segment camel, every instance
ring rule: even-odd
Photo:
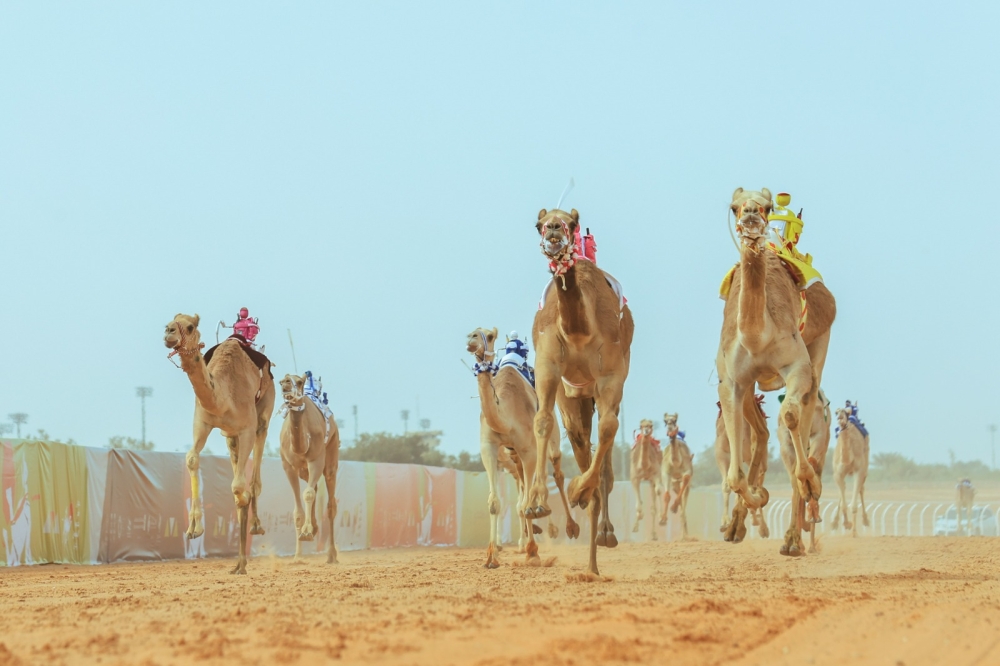
[[[814,410],[809,441],[809,459],[814,461],[814,467],[818,475],[822,476],[830,441],[831,413],[829,403],[821,388]],[[817,553],[815,523],[804,522],[804,499],[800,496],[794,476],[796,459],[794,446],[790,432],[784,424],[779,422],[778,433],[781,458],[791,481],[792,495],[792,505],[798,507],[799,524],[791,525],[790,529],[798,528],[800,535],[803,530],[809,531],[810,535],[809,552]],[[801,546],[797,543],[791,545],[790,555],[795,556],[802,554],[796,550]],[[793,518],[796,513],[793,509]]]
[[[724,497],[724,509],[721,519],[720,532],[726,532],[730,523],[730,503],[732,491],[728,484],[727,478],[730,461],[730,453],[729,442],[722,416],[721,405],[717,403],[719,410],[716,422],[716,436],[714,446],[714,455],[722,480],[722,490]],[[758,528],[758,533],[761,538],[769,538],[769,529],[765,520],[764,512],[758,508],[750,512],[753,525]],[[751,459],[751,431],[750,426],[745,420],[742,424],[743,432],[743,455],[746,460]],[[765,454],[758,472],[760,479],[756,480],[756,485],[763,485],[763,478],[767,470],[767,457]],[[756,400],[760,414],[763,418],[767,418],[761,406],[764,399],[763,394],[757,394]],[[739,538],[743,539],[743,533]]]
[[[611,458],[624,384],[629,370],[630,350],[634,329],[631,311],[612,283],[613,279],[589,260],[581,258],[573,236],[579,225],[579,212],[543,209],[539,212],[536,228],[541,237],[542,252],[549,260],[553,277],[533,324],[533,337],[536,347],[536,388],[539,406],[534,423],[538,460],[527,510],[535,519],[548,515],[547,490],[541,462],[545,446],[556,428],[554,410],[556,403],[581,473],[571,481],[568,489],[570,505],[591,509],[589,573],[599,575],[596,553],[597,546],[615,547],[618,543],[607,511],[609,494],[614,483]],[[598,446],[592,457],[590,439],[595,409],[598,414]]]
[[[249,533],[257,535],[265,534],[257,514],[257,500],[262,489],[260,471],[263,449],[275,400],[274,384],[269,361],[259,352],[244,349],[239,339],[230,338],[208,352],[209,360],[202,356],[198,315],[191,316],[179,314],[166,326],[164,344],[172,350],[170,357],[177,354],[195,392],[194,433],[192,447],[186,456],[186,464],[190,475],[192,495],[190,521],[186,534],[188,539],[196,538],[204,533],[198,473],[200,454],[212,429],[218,428],[226,438],[232,464],[234,478],[231,488],[238,510],[240,543],[238,562],[232,573],[246,575],[248,511],[253,509],[253,522]],[[253,463],[252,480],[248,488],[245,467],[252,451]],[[251,351],[259,364],[251,358]]]
[[[972,510],[976,491],[968,478],[964,478],[957,484],[956,489],[957,533],[960,535],[965,533],[962,520],[963,510],[965,510],[968,529],[968,534],[973,534],[972,517]]]
[[[859,498],[864,527],[870,525],[864,501],[864,486],[869,466],[869,437],[863,435],[849,419],[850,411],[842,408],[835,411],[838,424],[837,442],[834,453],[834,479],[840,490],[840,502],[833,521],[833,529],[838,529],[840,516],[843,515],[844,529],[851,529],[854,537],[858,536],[856,526]],[[848,475],[856,475],[851,505],[853,520],[848,518],[845,488]]]
[[[284,419],[280,433],[280,457],[295,499],[293,514],[297,533],[295,557],[300,558],[302,542],[314,540],[318,531],[315,506],[319,477],[324,476],[328,496],[327,509],[330,530],[327,557],[327,564],[337,563],[337,552],[335,542],[335,520],[337,513],[336,488],[340,442],[339,430],[332,414],[327,418],[319,407],[305,395],[305,377],[287,374],[279,383],[282,391]],[[300,496],[299,484],[300,478],[307,483]]]
[[[683,540],[688,537],[686,510],[693,473],[693,455],[679,431],[677,424],[678,414],[666,413],[664,419],[669,440],[662,457],[661,469],[662,483],[664,490],[664,508],[660,524],[666,524],[668,510],[680,516]],[[673,492],[674,500],[670,502],[671,493]]]
[[[567,516],[567,534],[572,537],[578,536],[579,528],[571,517],[565,493],[557,431],[544,441],[541,455],[535,456],[536,441],[531,431],[537,404],[535,393],[528,381],[513,367],[503,366],[493,375],[497,329],[478,328],[468,335],[467,350],[477,359],[473,370],[477,378],[481,408],[480,421],[480,435],[481,453],[489,484],[488,508],[490,515],[490,537],[485,568],[499,568],[497,556],[501,546],[498,525],[500,514],[500,503],[497,491],[497,473],[501,447],[509,449],[508,455],[515,470],[520,487],[526,487],[529,479],[535,478],[535,464],[540,464],[543,478],[546,472],[545,453],[550,453],[557,485],[563,498]],[[524,547],[527,563],[537,565],[541,563],[535,538],[534,516],[527,509],[528,495],[522,491],[519,495],[518,515],[523,519],[522,534],[527,536],[527,543]]]
[[[724,538],[737,542],[747,511],[765,506],[769,496],[763,485],[748,485],[748,478],[756,483],[766,454],[767,428],[763,420],[756,417],[755,382],[764,392],[788,386],[778,417],[789,429],[796,454],[795,481],[804,500],[807,521],[820,521],[818,502],[822,487],[815,460],[809,461],[803,437],[812,431],[813,409],[821,383],[836,307],[834,298],[821,281],[801,292],[788,269],[775,253],[766,250],[767,216],[773,206],[769,190],[745,191],[740,188],[734,192],[731,207],[736,216],[741,258],[728,290],[716,366],[720,381],[718,390],[731,453],[728,484],[741,499],[734,508],[733,520]],[[785,555],[802,552],[801,532],[790,527],[779,551]],[[748,474],[743,471],[743,431],[740,413],[751,425],[751,459]],[[797,527],[800,518],[795,514],[791,524]]]
[[[659,442],[652,437],[653,427],[653,421],[644,418],[640,423],[639,433],[631,450],[630,461],[630,477],[637,500],[636,519],[632,531],[637,534],[643,515],[643,507],[641,493],[641,482],[646,481],[650,483],[651,501],[654,521],[659,522],[659,515],[657,498],[663,490],[660,470],[663,454],[659,446]],[[652,540],[657,540],[655,523],[652,523]]]

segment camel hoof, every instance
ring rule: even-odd
[[[849,521],[845,520],[844,523],[844,530],[848,530],[853,528],[853,523]]]
[[[664,526],[667,524],[667,520],[665,516],[664,518],[662,518],[658,521],[658,525],[663,526]]]
[[[251,528],[250,533],[253,535],[263,535],[266,533],[265,532],[264,528],[258,525]]]
[[[868,527],[870,526],[869,520],[867,516],[868,515],[864,515],[862,520],[863,526]]]
[[[529,507],[525,510],[525,517],[528,518],[538,519],[546,517],[551,514],[551,509],[543,506],[538,506],[533,508]]]
[[[334,557],[328,557],[327,562],[325,562],[329,565],[330,564],[339,564],[338,558]]]
[[[234,569],[230,571],[230,574],[235,575],[246,575],[247,573],[244,566],[237,565]]]
[[[554,539],[558,537],[559,533],[557,526],[553,523],[550,522],[548,525],[548,534],[549,538]]]
[[[573,522],[567,524],[566,529],[566,533],[568,538],[575,539],[579,537],[580,533],[580,528],[578,524]]]
[[[300,534],[298,538],[299,541],[308,542],[310,542],[314,540],[314,535],[310,534]]]
[[[595,542],[597,546],[602,547],[606,547],[606,536],[603,532],[599,532],[596,537]]]
[[[632,531],[632,533],[638,533],[639,529],[639,524],[637,523],[633,526]]]
[[[204,530],[197,530],[193,531],[189,530],[186,534],[187,539],[189,540],[197,538],[203,535]]]
[[[543,532],[542,528],[538,525],[532,524],[532,533],[538,535],[543,533]]]
[[[605,542],[604,546],[608,548],[613,548],[617,547],[618,543],[617,539],[613,533],[607,533],[605,538]]]
[[[761,538],[769,538],[770,533],[769,532],[769,528],[765,525],[764,525],[759,528],[759,534]]]
[[[494,569],[499,568],[499,564],[496,562],[491,560],[484,565],[484,568],[489,569]]]

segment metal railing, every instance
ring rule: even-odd
[[[962,520],[960,531],[947,525],[937,525],[938,517],[946,517],[951,509],[955,509],[955,516],[959,515],[958,508],[955,502],[877,501],[868,506],[869,525],[865,527],[859,507],[856,529],[861,536],[931,536],[949,526],[948,533],[983,536],[1000,536],[1000,505],[993,503],[974,504],[972,521]],[[792,509],[791,500],[779,499],[770,503],[765,509],[765,518],[773,535],[781,534],[787,529],[791,519]],[[822,501],[820,512],[823,521],[817,524],[817,535],[828,533],[848,533],[852,530],[845,529],[842,519],[836,532],[832,529],[833,520],[839,508],[839,500]],[[848,504],[848,516],[853,522],[854,514]],[[971,531],[964,528],[969,521],[973,526]],[[752,534],[756,539],[756,530],[749,530]]]

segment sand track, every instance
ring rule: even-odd
[[[625,544],[599,555],[605,582],[579,582],[587,557],[583,546],[544,547],[542,555],[558,557],[551,568],[527,569],[510,549],[501,554],[501,569],[482,570],[480,550],[423,548],[343,553],[339,566],[326,566],[320,556],[298,564],[278,558],[252,560],[247,577],[230,577],[228,560],[0,569],[0,666],[36,664],[131,664],[228,663],[239,654],[243,664],[377,663],[382,664],[559,664],[638,663],[703,664],[1000,664],[1000,542],[994,539],[829,537],[821,554],[794,560],[777,555],[778,541]]]

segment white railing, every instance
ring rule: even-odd
[[[878,501],[867,506],[869,525],[864,526],[859,505],[856,528],[859,535],[868,536],[929,536],[942,533],[956,535],[958,526],[950,519],[946,518],[951,510],[958,516],[957,504],[950,502]],[[1000,504],[987,502],[974,504],[972,520],[963,520],[961,535],[1000,536]],[[790,499],[774,499],[763,511],[772,535],[778,536],[784,533],[791,521],[792,507]],[[839,500],[821,501],[820,512],[822,520],[817,526],[817,535],[835,532],[832,528],[833,519],[839,509]],[[836,533],[850,533],[841,521]],[[853,522],[855,518],[849,503],[848,516]],[[748,530],[748,535],[757,538],[756,530]],[[972,525],[971,535],[965,527],[970,521]]]

